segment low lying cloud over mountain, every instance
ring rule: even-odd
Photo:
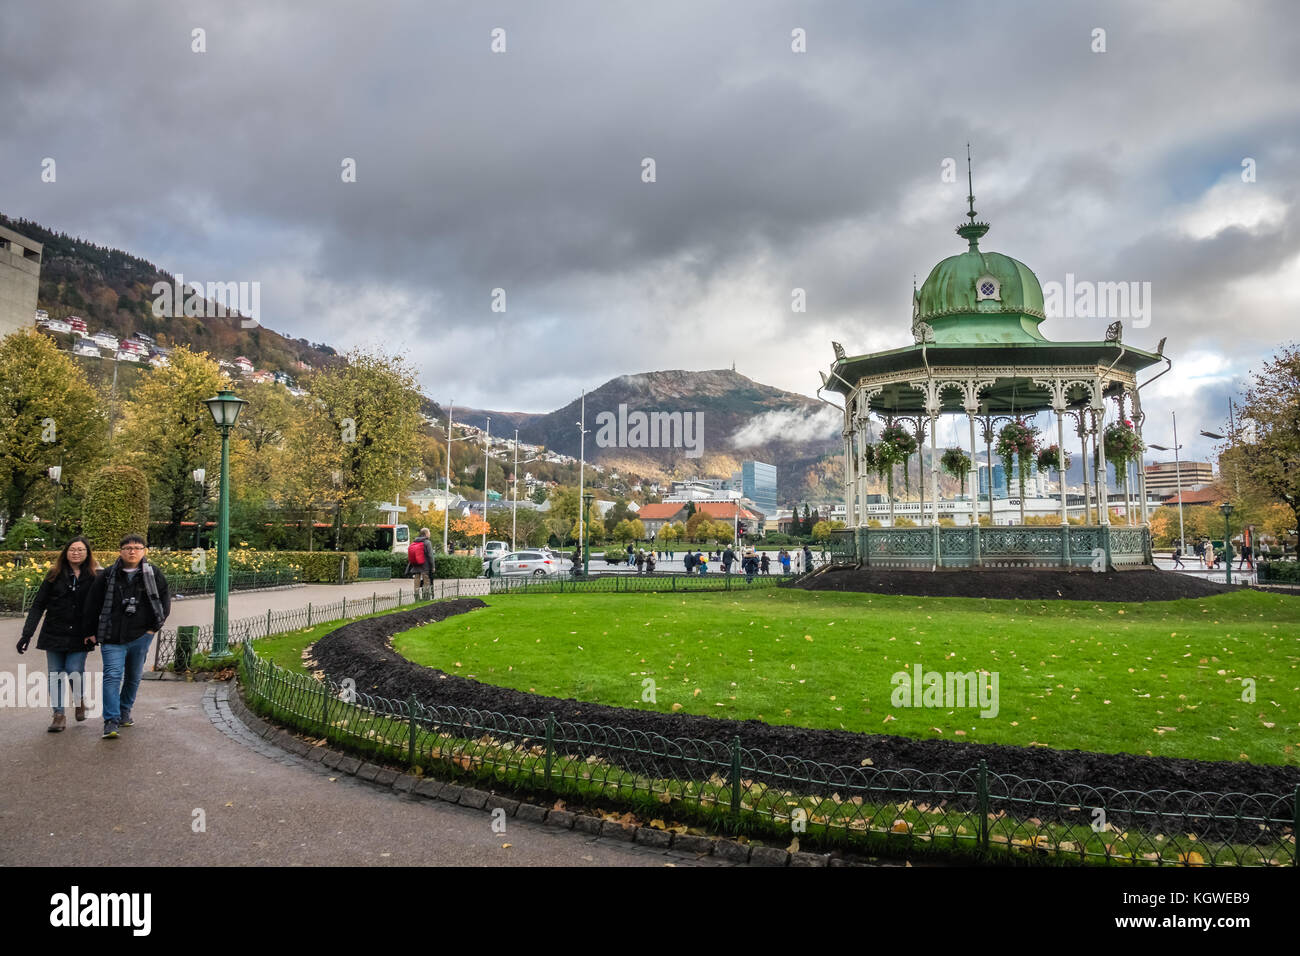
[[[791,409],[767,412],[758,415],[732,434],[731,443],[741,449],[781,442],[816,442],[835,438],[843,426],[842,412],[829,406],[824,406],[811,412],[803,409]]]

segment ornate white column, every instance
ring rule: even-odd
[[[1099,511],[1099,524],[1104,527],[1109,527],[1108,479],[1106,472],[1106,464],[1104,444],[1105,414],[1106,410],[1104,394],[1104,384],[1101,379],[1097,378],[1093,392],[1092,405],[1095,415],[1093,432],[1095,449],[1097,454],[1097,469],[1096,480]]]
[[[1137,481],[1140,500],[1139,505],[1140,521],[1143,526],[1149,525],[1149,513],[1146,489],[1145,472],[1141,451],[1137,460]],[[1133,419],[1136,433],[1140,444],[1142,444],[1142,428],[1145,418],[1145,414],[1141,407],[1140,397],[1136,387],[1131,393],[1133,409]]]

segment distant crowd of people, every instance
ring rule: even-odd
[[[1209,570],[1218,569],[1224,566],[1225,548],[1216,549],[1214,543],[1207,537],[1193,542],[1191,550],[1198,565]],[[1239,559],[1238,570],[1254,570],[1254,566],[1253,527],[1246,527],[1242,533],[1242,539],[1238,548]],[[1172,555],[1175,569],[1186,569],[1187,565],[1182,561],[1185,555],[1179,543],[1174,549]]]

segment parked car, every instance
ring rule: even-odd
[[[502,541],[488,541],[479,556],[481,557],[486,564],[490,562],[494,559],[510,552],[510,548],[509,543]]]
[[[539,550],[511,552],[492,561],[492,576],[519,576],[528,575],[538,577],[563,573],[562,563]]]

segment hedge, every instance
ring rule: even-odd
[[[357,552],[330,551],[314,551],[312,552],[277,552],[277,557],[301,567],[301,580],[306,583],[339,583],[340,560],[345,559],[343,583],[355,582],[359,576],[359,564]]]
[[[21,561],[23,563],[41,564],[51,562],[59,555],[61,551],[30,550],[32,551],[0,551],[0,565],[15,564]],[[102,560],[98,559],[102,565]]]
[[[397,552],[377,550],[360,552],[358,556],[360,568],[383,568],[388,570],[393,577],[404,577],[407,566],[407,552]]]
[[[132,532],[147,536],[149,525],[149,487],[145,475],[135,467],[110,465],[100,468],[89,480],[83,504],[82,517],[83,534],[91,541],[95,552],[117,553],[122,537]]]
[[[475,556],[455,555],[435,555],[434,578],[474,578],[480,576],[483,572],[483,562],[481,558]]]
[[[1300,583],[1300,562],[1292,561],[1271,561],[1269,562],[1260,562],[1258,566],[1258,580],[1262,583],[1270,582],[1289,583],[1295,584]]]

